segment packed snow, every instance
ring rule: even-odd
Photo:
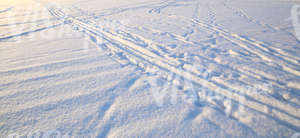
[[[185,137],[267,137],[281,137],[296,138],[300,136],[300,2],[288,0],[25,0],[19,1],[1,0],[0,6],[0,137],[83,137],[160,137],[164,138]]]

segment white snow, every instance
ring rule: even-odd
[[[300,3],[296,1],[264,0],[110,0],[34,0],[14,1],[2,0],[0,6],[0,137],[25,136],[46,136],[50,134],[68,137],[222,137],[295,137],[300,136],[300,41],[297,34],[297,14],[295,9]]]

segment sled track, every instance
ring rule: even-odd
[[[149,72],[154,68],[166,72],[171,72],[188,80],[189,80],[199,87],[203,86],[212,90],[216,93],[224,96],[253,110],[272,117],[276,121],[278,121],[296,130],[300,130],[300,113],[299,108],[296,107],[273,98],[260,95],[253,95],[245,92],[236,87],[223,83],[228,88],[220,87],[219,85],[220,81],[209,81],[200,77],[198,71],[194,69],[191,65],[182,63],[176,59],[168,56],[157,54],[156,49],[150,50],[136,44],[117,35],[104,31],[77,18],[67,16],[60,10],[53,7],[47,8],[51,14],[57,18],[65,21],[70,24],[78,27],[95,39],[104,39],[112,44],[106,46],[115,53],[122,53],[131,63],[140,67]],[[195,20],[191,20],[210,33],[216,33],[229,41],[238,45],[244,48],[260,57],[264,60],[272,62],[275,59],[271,59],[265,54],[269,51],[259,43],[256,43],[241,37],[237,35],[231,34],[215,26],[211,26],[207,24]],[[300,76],[300,73],[288,67],[286,68],[291,72]],[[245,95],[251,98],[245,98],[243,104],[238,101]],[[153,47],[157,47],[153,44],[149,44],[149,42],[144,42]],[[249,44],[256,47],[250,47],[245,44]],[[270,108],[271,112],[265,110],[266,108]],[[258,48],[260,50],[254,50],[254,48]],[[287,56],[286,58],[290,60]]]

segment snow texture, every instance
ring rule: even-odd
[[[4,0],[0,5],[0,137],[38,136],[75,137],[158,137],[166,138],[183,137],[289,137],[296,138],[300,136],[300,23],[299,19],[300,11],[299,1],[291,0],[29,0],[8,2]]]

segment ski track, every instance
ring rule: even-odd
[[[83,19],[90,19],[88,18],[96,19],[102,17],[118,14],[129,11],[137,10],[142,9],[152,9],[148,11],[150,13],[155,12],[155,9],[159,8],[163,4],[171,0],[164,0],[166,1],[150,4],[141,4],[132,6],[128,6],[116,8],[107,9],[103,10],[102,9],[100,14],[93,13],[97,11],[92,12],[88,12],[84,10],[83,10],[76,6],[77,4],[72,5],[72,9],[73,8],[78,11],[80,15],[79,15],[75,17],[79,17]],[[158,6],[159,4],[160,6]],[[99,10],[98,12],[100,12]]]
[[[162,9],[163,10],[165,8],[166,8],[175,4],[178,0],[167,0],[163,2],[161,6],[156,7],[150,10],[149,9],[149,13],[154,13],[152,12],[160,13]]]
[[[159,30],[151,29],[153,28],[139,27],[134,27],[141,30],[147,30],[145,31],[161,35],[162,36],[168,36],[174,39],[181,41],[184,43],[191,45],[203,45],[203,44],[196,42],[190,41],[183,37],[178,35],[167,32],[160,32]],[[236,70],[239,74],[241,73],[245,73],[243,74],[249,77],[253,77],[257,79],[261,79],[261,76],[265,77],[263,78],[268,78],[269,80],[275,82],[273,83],[277,83],[277,79],[264,74],[258,74],[251,72],[251,69],[242,69],[237,68],[233,69]],[[219,65],[226,66],[226,64],[219,62],[215,60],[209,62],[213,62]],[[137,40],[137,36],[132,36],[132,34],[131,33],[131,37],[134,37],[137,42],[139,40],[147,41],[141,38],[140,38]],[[124,25],[125,28],[130,26],[126,26]],[[150,43],[154,43],[152,42],[147,42]],[[159,45],[163,45],[161,44],[156,44]],[[202,57],[200,58],[204,58],[206,57]],[[119,34],[114,34],[117,35]],[[279,85],[281,84],[276,84]],[[283,87],[285,86],[280,86]],[[231,70],[233,70],[232,68]]]
[[[56,18],[51,18],[53,19],[41,19],[33,21],[19,22],[11,24],[1,24],[0,27],[14,26],[26,24],[36,23],[40,23],[49,22],[57,20]]]
[[[9,11],[13,9],[15,7],[9,7],[9,8],[2,10],[0,10],[0,13],[4,13]]]
[[[46,30],[57,27],[61,25],[63,25],[63,23],[58,23],[53,25],[47,26],[45,26],[33,29],[34,30],[28,30],[28,31],[15,34],[7,36],[2,37],[1,36],[0,41],[8,40],[6,39],[11,39],[17,37],[28,35],[33,33],[38,32],[45,30]]]
[[[299,61],[296,60],[289,56],[285,57],[283,55],[277,54],[281,52],[276,53],[274,48],[269,48],[273,50],[270,50],[264,47],[273,47],[270,45],[265,43],[246,36],[240,36],[236,34],[226,32],[225,38],[229,39],[227,40],[234,43],[238,45],[242,45],[244,48],[245,46],[248,51],[249,49],[247,45],[252,45],[255,49],[257,45],[264,49],[264,52],[268,51],[266,56],[270,56],[267,54],[273,54],[275,51],[276,57],[280,56],[283,57],[284,62],[289,62],[296,67],[300,67],[297,65]],[[143,28],[150,31],[161,34],[162,35],[167,35],[173,38],[188,44],[193,44],[202,45],[202,44],[195,42],[189,41],[182,37],[174,34],[172,34],[165,32],[160,32],[159,30],[155,30],[147,28]],[[254,73],[249,69],[243,68],[245,69],[236,69],[240,72],[242,72],[246,74],[251,74],[253,78],[254,77],[261,80],[261,76],[265,78],[267,78],[275,83],[276,83],[277,79],[271,76],[265,75],[265,73],[261,74]],[[212,25],[201,22],[201,27],[203,30],[203,27],[206,28],[207,32],[213,34],[219,34],[225,29],[220,30],[216,30],[218,26],[212,26]],[[299,75],[297,70],[292,70],[288,67],[283,67],[283,68],[286,72],[294,74],[298,76]],[[260,55],[260,53],[257,54],[257,52],[250,49],[250,52],[262,57],[266,57],[264,55]],[[216,63],[227,66],[225,65],[227,64],[222,64],[222,62],[214,60]],[[191,21],[193,22],[199,25],[199,21],[193,20]],[[271,60],[267,58],[266,61],[271,61],[275,62],[278,60]],[[238,39],[238,42],[231,38],[234,37]],[[238,52],[234,50],[235,54],[238,54]],[[223,35],[219,35],[220,37],[224,37]],[[257,58],[255,59],[261,60],[261,58]],[[192,19],[186,19],[190,21]],[[273,67],[272,63],[270,66]],[[288,60],[284,60],[284,59],[286,59]],[[202,25],[204,24],[205,26]],[[203,58],[205,57],[200,57]],[[283,87],[285,86],[280,86]]]
[[[229,98],[234,101],[238,102],[243,94],[247,95],[245,106],[251,109],[267,115],[293,129],[299,130],[300,124],[300,113],[299,108],[274,98],[266,97],[265,96],[246,93],[238,87],[229,84],[220,79],[217,79],[212,81],[208,81],[198,76],[199,72],[188,64],[181,63],[176,59],[168,56],[161,51],[157,52],[163,54],[157,54],[156,49],[150,50],[123,38],[115,32],[107,32],[80,20],[80,19],[67,16],[61,10],[54,7],[49,7],[49,12],[56,17],[80,28],[86,33],[89,34],[97,43],[97,39],[104,39],[111,43],[105,46],[115,53],[122,53],[123,56],[133,64],[138,66],[147,72],[151,71],[154,67],[164,72],[171,72],[192,81],[196,85],[200,87],[203,86],[213,90],[214,88],[218,88],[218,90],[214,92]],[[282,65],[287,72],[300,76],[298,71],[286,66],[286,65],[299,67],[297,65],[287,61],[295,61],[289,57],[275,59],[279,54],[273,55],[268,48],[262,46],[262,42],[256,41],[251,39],[249,40],[236,34],[228,32],[221,28],[191,19],[189,20],[199,25],[201,29],[205,30],[209,33],[214,33],[239,46],[258,56],[259,58],[268,62],[273,62],[277,60],[281,60],[284,61],[277,64]],[[140,37],[141,42],[142,40],[152,48],[158,47],[154,44],[152,44],[144,38]],[[270,114],[265,108],[269,108],[273,111]],[[166,7],[166,5],[159,7],[159,9]],[[184,40],[178,37],[176,39]],[[221,87],[224,86],[229,89]],[[170,3],[166,4],[170,6]],[[133,35],[134,36],[138,37],[140,36]]]
[[[19,17],[24,17],[25,16],[39,14],[35,12],[30,12],[32,13],[20,14],[12,16],[0,17],[1,20],[4,19],[14,18]]]
[[[282,66],[284,70],[295,75],[300,76],[300,72],[299,70],[293,68],[300,67],[296,64],[300,64],[298,60],[279,52],[280,51],[276,49],[271,47],[267,47],[268,45],[263,42],[256,40],[252,38],[249,38],[245,36],[241,36],[237,34],[231,33],[223,29],[216,26],[195,20],[192,19],[192,21],[198,24],[203,29],[210,33],[219,35],[221,37],[245,49],[251,53],[256,55],[261,59],[266,61],[267,62],[271,62],[276,63]],[[283,61],[281,62],[276,62],[278,61]],[[249,45],[250,43],[251,47]]]
[[[157,6],[148,11],[150,13],[158,13],[158,14],[162,12],[162,10],[169,7],[174,7],[179,6],[181,5],[176,3],[180,2],[184,2],[193,1],[195,0],[185,0],[187,1],[179,0],[167,0],[163,2],[162,3],[160,6]],[[197,8],[196,9],[197,11]]]
[[[274,27],[268,24],[261,21],[259,21],[252,17],[247,14],[242,9],[238,9],[229,5],[227,1],[227,3],[225,2],[223,3],[224,7],[225,7],[231,10],[236,14],[239,16],[244,18],[250,22],[257,24],[263,27],[265,27],[271,30],[272,31],[278,31],[281,30],[277,27]]]
[[[273,26],[262,21],[258,20],[257,20],[249,15],[244,11],[241,9],[236,8],[232,6],[230,6],[229,1],[225,1],[227,2],[223,2],[224,7],[225,7],[231,10],[236,14],[241,17],[246,19],[246,20],[250,22],[266,28],[267,28],[272,31],[275,32],[281,31],[292,37],[296,41],[299,43],[300,43],[300,42],[296,37],[295,35],[285,30],[280,29],[279,27]]]
[[[217,59],[208,59],[205,57],[197,55],[191,55],[189,56],[196,57],[197,57],[201,59],[205,59],[214,64],[223,68],[226,68],[238,74],[242,74],[248,77],[249,78],[254,78],[258,81],[259,81],[263,78],[267,78],[268,79],[281,88],[285,88],[287,86],[284,86],[278,83],[276,78],[273,77],[265,74],[266,73],[262,73],[258,74],[257,72],[259,71],[256,71],[256,73],[252,72],[254,70],[250,68],[245,68],[241,69],[241,68],[230,67],[225,63],[217,61],[215,60]],[[175,34],[170,33],[166,32],[161,32],[158,30],[142,27],[138,27],[136,28],[146,30],[149,32],[158,34],[162,36],[164,36],[166,35],[172,38],[183,42],[187,44],[194,45],[199,45],[197,46],[204,45],[196,42],[190,41],[189,41],[182,37]],[[248,82],[244,81],[242,81],[250,86],[253,85]],[[269,88],[263,88],[266,90]],[[255,87],[254,85],[253,87]]]
[[[209,89],[218,94],[228,98],[239,104],[268,117],[273,120],[294,130],[300,131],[300,111],[299,106],[295,103],[279,99],[276,97],[270,97],[253,93],[249,93],[239,86],[233,85],[226,81],[221,77],[215,77],[209,81],[200,76],[201,72],[191,65],[169,55],[172,49],[168,47],[163,47],[163,44],[158,43],[136,34],[123,30],[103,30],[94,25],[94,20],[100,17],[121,13],[130,10],[134,10],[144,8],[152,8],[148,13],[160,13],[164,9],[173,5],[183,0],[166,0],[158,6],[148,5],[138,6],[134,8],[120,8],[114,11],[97,15],[93,13],[89,14],[81,14],[85,11],[75,7],[72,7],[80,11],[80,15],[69,16],[60,9],[46,4],[47,9],[55,18],[50,20],[60,20],[64,23],[59,23],[49,26],[44,26],[23,32],[7,36],[0,38],[0,41],[22,36],[68,24],[78,28],[83,33],[89,35],[90,39],[100,47],[104,47],[113,54],[109,55],[123,66],[132,65],[136,66],[145,72],[152,73],[162,72],[167,73],[171,72],[190,81],[199,88],[204,87]],[[199,9],[199,0],[193,14],[193,18],[189,18],[173,15],[168,15],[167,18],[176,18],[194,24],[196,28],[204,31],[208,34],[223,38],[228,41],[245,50],[250,54],[255,55],[254,57],[249,55],[250,59],[264,62],[271,67],[280,66],[283,71],[294,75],[300,77],[299,65],[300,59],[292,56],[266,42],[261,41],[247,36],[242,36],[227,30],[216,23],[216,16],[209,4],[207,5],[209,10],[209,23],[199,20],[197,13]],[[21,97],[25,96],[31,98],[36,91],[42,90],[47,91],[47,88],[53,88],[57,89],[66,84],[77,83],[95,77],[93,74],[97,68],[92,68],[87,70],[82,70],[75,72],[56,71],[46,75],[39,75],[36,77],[30,77],[18,82],[10,81],[0,85],[0,90],[14,85],[18,83],[24,84],[38,80],[45,80],[59,76],[68,76],[74,74],[82,74],[86,76],[82,77],[78,76],[73,76],[66,80],[62,78],[55,78],[59,85],[52,85],[42,88],[37,87],[22,91]],[[64,104],[72,103],[83,104],[92,103],[102,98],[96,93],[82,95],[77,95],[75,98],[66,96],[63,102],[56,98],[56,101],[46,101],[40,100],[38,104],[29,102],[12,110],[8,109],[0,112],[0,116],[19,116],[19,114],[30,114],[30,112],[37,110],[47,110],[52,107],[63,108]],[[112,94],[104,105],[99,105],[99,110],[95,115],[89,116],[88,121],[83,124],[87,127],[83,131],[102,130],[97,136],[107,136],[112,126],[106,121],[111,119],[109,111],[113,105],[116,99],[116,95]],[[265,73],[260,73],[252,68],[238,68],[229,66],[217,59],[212,59],[198,55],[188,55],[200,58],[205,59],[218,66],[223,67],[234,72],[260,81],[262,77],[268,79],[281,88],[285,89],[288,87],[280,83],[276,78]],[[30,73],[34,72],[38,74],[38,71],[43,68],[50,68],[49,72],[54,67],[71,67],[68,61],[62,61],[57,63],[53,63],[0,72],[0,76],[8,76],[12,74]],[[183,36],[172,33],[139,26],[138,29],[168,37],[180,41],[189,45],[204,45],[200,43],[188,40],[191,33]],[[228,8],[241,17],[245,18],[249,21],[268,28],[273,31],[283,31],[278,28],[257,20],[249,16],[241,10],[229,6],[227,2],[223,5]],[[114,91],[111,89],[118,89],[118,91],[125,89],[125,85],[132,85],[137,78],[133,78],[133,83],[125,81],[115,85],[119,87],[109,89],[108,91]],[[19,95],[15,89],[9,93],[0,93],[0,100]],[[2,27],[48,21],[43,19],[36,21],[0,25]],[[207,100],[207,103],[217,107],[225,113],[224,105]],[[97,59],[90,61],[83,59],[72,59],[72,61],[80,62],[82,64],[89,64],[94,63]],[[246,86],[253,86],[251,83],[241,80]],[[100,39],[109,42],[104,44],[99,44]],[[12,7],[0,12],[6,12],[14,8]],[[241,54],[237,51],[231,50],[236,54]],[[51,93],[39,96],[49,96]],[[241,97],[245,102],[240,103]],[[268,92],[268,88],[261,88]],[[92,88],[95,92],[98,87]],[[102,122],[97,122],[97,120],[105,120]],[[194,104],[199,107],[199,102]],[[240,119],[233,116],[230,116],[235,119]],[[106,75],[111,72],[101,74]],[[197,95],[202,95],[197,92]]]

